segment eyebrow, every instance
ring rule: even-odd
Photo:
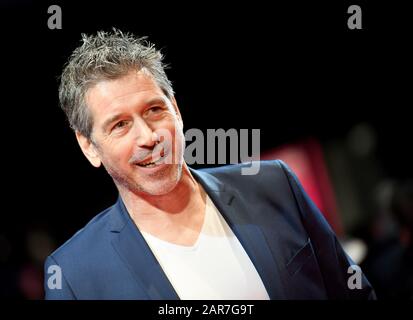
[[[104,122],[102,127],[104,131],[106,131],[110,124],[118,120],[124,116],[124,114],[117,114],[113,116],[108,119]]]
[[[104,122],[102,126],[102,127],[105,132],[107,128],[111,123],[115,122],[124,116],[124,113],[120,113],[112,116],[106,120]],[[149,105],[159,104],[166,105],[166,102],[164,98],[157,98],[159,97],[148,100],[146,103],[145,101],[144,105],[145,107]]]
[[[163,98],[154,98],[150,100],[145,103],[145,106],[157,104],[160,104],[165,105],[166,103],[165,99]]]

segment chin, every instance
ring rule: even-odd
[[[164,185],[160,187],[144,188],[143,189],[144,192],[149,195],[156,196],[161,196],[167,194],[173,190],[176,186],[176,184],[174,184],[170,186],[166,186]]]
[[[178,184],[179,181],[181,177],[182,169],[181,167],[177,167],[177,170],[167,178],[165,177],[167,179],[160,179],[156,181],[151,182],[147,181],[147,183],[143,185],[141,185],[139,189],[145,193],[149,195],[159,196],[167,194],[173,190]]]

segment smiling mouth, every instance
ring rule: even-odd
[[[163,151],[162,151],[159,158],[158,159],[154,161],[152,158],[150,160],[143,162],[135,164],[140,167],[147,168],[155,167],[156,166],[162,163],[162,160],[164,160],[166,156],[165,152]]]

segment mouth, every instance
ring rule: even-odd
[[[160,152],[159,156],[156,160],[151,157],[148,159],[141,161],[143,162],[136,163],[137,166],[144,168],[151,168],[163,163],[163,161],[166,157],[166,155],[164,151],[162,149],[162,152]]]

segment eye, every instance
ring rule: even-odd
[[[154,106],[149,109],[148,110],[149,113],[158,113],[162,111],[164,109],[160,106]]]
[[[114,125],[113,129],[121,129],[125,127],[129,124],[129,121],[123,120],[122,120],[118,122]]]

